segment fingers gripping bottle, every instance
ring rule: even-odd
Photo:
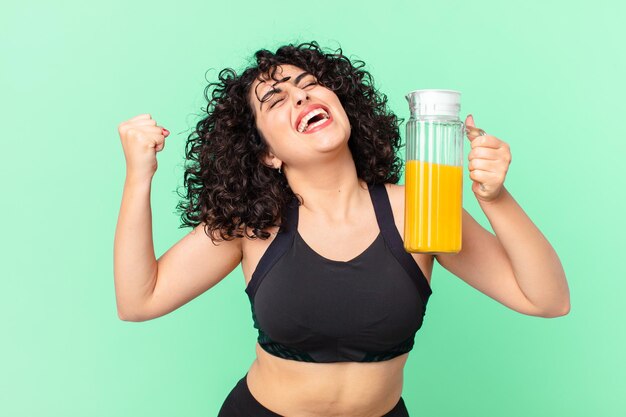
[[[404,247],[407,252],[436,253],[456,253],[461,250],[462,232],[462,169],[464,124],[459,120],[460,102],[460,92],[451,90],[427,90],[414,90],[407,94],[411,114],[406,126],[405,204],[404,239]]]

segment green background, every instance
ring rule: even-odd
[[[113,280],[113,241],[126,169],[116,125],[143,112],[170,130],[152,187],[153,231],[157,257],[190,230],[181,228],[175,209],[182,180],[185,139],[201,115],[204,87],[224,66],[240,70],[255,50],[311,40],[364,61],[395,113],[408,120],[407,91],[420,88],[456,89],[462,92],[462,117],[472,112],[478,126],[510,144],[513,158],[505,185],[556,248],[569,278],[572,310],[567,316],[551,319],[526,316],[506,308],[436,265],[428,314],[406,365],[403,397],[412,416],[626,416],[625,320],[622,306],[626,287],[623,257],[626,205],[623,163],[626,152],[623,123],[625,108],[624,2],[617,0],[436,1],[334,2],[181,1],[166,3],[113,0],[95,3],[72,0],[55,2],[33,1],[5,4],[0,15],[1,172],[1,281],[0,414],[4,416],[214,416],[235,382],[245,374],[254,359],[255,333],[240,268],[215,287],[169,315],[145,323],[123,322],[117,316]],[[464,205],[487,228],[466,176]]]

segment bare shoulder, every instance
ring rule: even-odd
[[[405,186],[400,184],[385,183],[385,186],[389,195],[390,199],[394,198],[398,199],[398,198],[402,199],[402,203],[404,200],[404,192]]]
[[[404,214],[404,202],[405,196],[404,189],[405,189],[404,185],[400,185],[396,184],[386,183],[385,185],[392,209],[396,223],[398,225],[398,220],[402,220],[402,224],[403,226]]]
[[[267,239],[263,239],[253,233],[253,231],[248,227],[244,233],[244,237],[241,240],[242,249],[245,257],[245,252],[252,248],[269,246],[269,243],[274,239],[278,232],[281,226],[273,226],[262,229],[262,232],[270,234]]]

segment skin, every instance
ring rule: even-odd
[[[316,252],[330,259],[349,260],[361,253],[376,237],[378,228],[368,192],[364,183],[357,178],[355,166],[347,145],[350,134],[348,118],[336,95],[330,90],[319,85],[308,85],[313,76],[305,78],[297,85],[291,83],[304,70],[290,65],[279,66],[278,79],[289,76],[290,80],[280,83],[281,93],[277,93],[261,107],[258,97],[263,97],[275,81],[262,79],[255,82],[250,99],[258,129],[269,145],[269,153],[265,161],[267,165],[282,170],[294,192],[303,196],[298,229],[303,238]],[[483,228],[465,211],[463,219],[463,250],[458,254],[437,255],[439,263],[482,291],[515,309],[530,314],[551,316],[547,309],[558,310],[557,315],[569,309],[569,296],[560,262],[545,240],[514,202],[502,185],[511,160],[509,146],[493,136],[478,136],[482,131],[474,126],[473,118],[467,118],[466,123],[472,148],[469,157],[470,178],[474,181],[472,189],[488,217],[505,234],[514,234],[520,226],[510,225],[509,215],[531,230],[521,234],[525,241],[516,244],[514,235],[508,244],[524,266],[528,257],[521,253],[527,246],[543,240],[537,253],[545,249],[553,255],[545,264],[536,268],[544,278],[547,272],[551,277],[540,285],[537,279],[526,278],[526,290],[545,304],[546,312],[531,303],[520,288],[513,273],[514,268],[504,247],[496,237]],[[257,357],[247,374],[248,385],[254,397],[268,408],[280,414],[298,416],[326,416],[330,415],[379,416],[393,408],[402,393],[403,371],[409,353],[387,361],[375,363],[343,363],[313,364],[278,358],[266,352],[256,344]],[[328,106],[335,121],[327,127],[310,135],[298,133],[293,126],[300,112],[308,103],[320,103]],[[271,242],[244,240],[242,265],[247,285],[260,258]],[[403,231],[404,186],[387,184],[397,229]],[[435,256],[428,254],[411,254],[430,282]],[[490,255],[478,254],[474,248],[481,248]],[[549,297],[541,293],[545,289],[552,291]]]
[[[304,204],[300,206],[298,232],[311,248],[326,258],[343,261],[352,259],[368,247],[379,232],[367,186],[357,177],[355,165],[348,147],[351,128],[346,114],[337,96],[330,90],[318,84],[309,85],[310,78],[304,78],[296,85],[292,82],[303,70],[284,64],[275,78],[292,77],[277,86],[283,90],[261,106],[260,99],[275,81],[255,80],[248,100],[255,115],[256,126],[270,148],[263,162],[283,172],[294,192],[303,196]],[[471,286],[504,305],[523,314],[544,317],[557,317],[569,313],[569,290],[563,269],[554,249],[505,188],[503,183],[511,161],[510,147],[495,136],[484,134],[474,124],[473,117],[465,120],[471,147],[468,161],[472,191],[496,235],[481,227],[467,211],[463,210],[462,249],[458,254],[411,254],[430,283],[434,260]],[[340,416],[371,417],[383,415],[396,404],[402,392],[404,367],[409,353],[381,362],[308,363],[279,358],[265,351],[256,343],[257,356],[248,370],[247,383],[252,395],[267,408],[279,414],[294,417]],[[241,264],[246,286],[259,261],[275,237],[276,228],[268,229],[272,236],[266,240],[235,239],[214,244],[204,233],[204,224],[200,224],[156,260],[151,259],[151,241],[137,248],[119,248],[118,253],[135,253],[131,258],[118,260],[120,272],[116,276],[119,315],[123,320],[144,321],[169,313],[210,289]],[[122,234],[128,228],[122,220],[134,213],[133,198],[148,201],[146,180],[133,187],[131,181],[122,206],[119,242],[124,243],[138,236],[137,224],[146,218],[142,211],[129,218],[132,233]],[[301,110],[311,102],[327,105],[335,121],[323,129],[308,135],[295,131],[295,121]],[[404,185],[386,184],[396,225],[401,236],[404,229]],[[123,273],[123,260],[132,265],[145,258],[152,261],[144,266],[148,273]],[[146,236],[150,236],[150,223],[144,225]],[[281,98],[273,108],[269,106]]]

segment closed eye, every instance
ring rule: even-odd
[[[272,108],[279,102],[283,100],[282,98],[281,98],[277,100],[273,103],[271,103],[273,104],[269,107]]]
[[[270,109],[272,108],[278,103],[283,100],[285,99],[283,98],[279,98],[271,104]],[[309,87],[313,85],[315,85],[318,83],[315,81],[312,82],[304,86],[303,88],[305,88]]]

